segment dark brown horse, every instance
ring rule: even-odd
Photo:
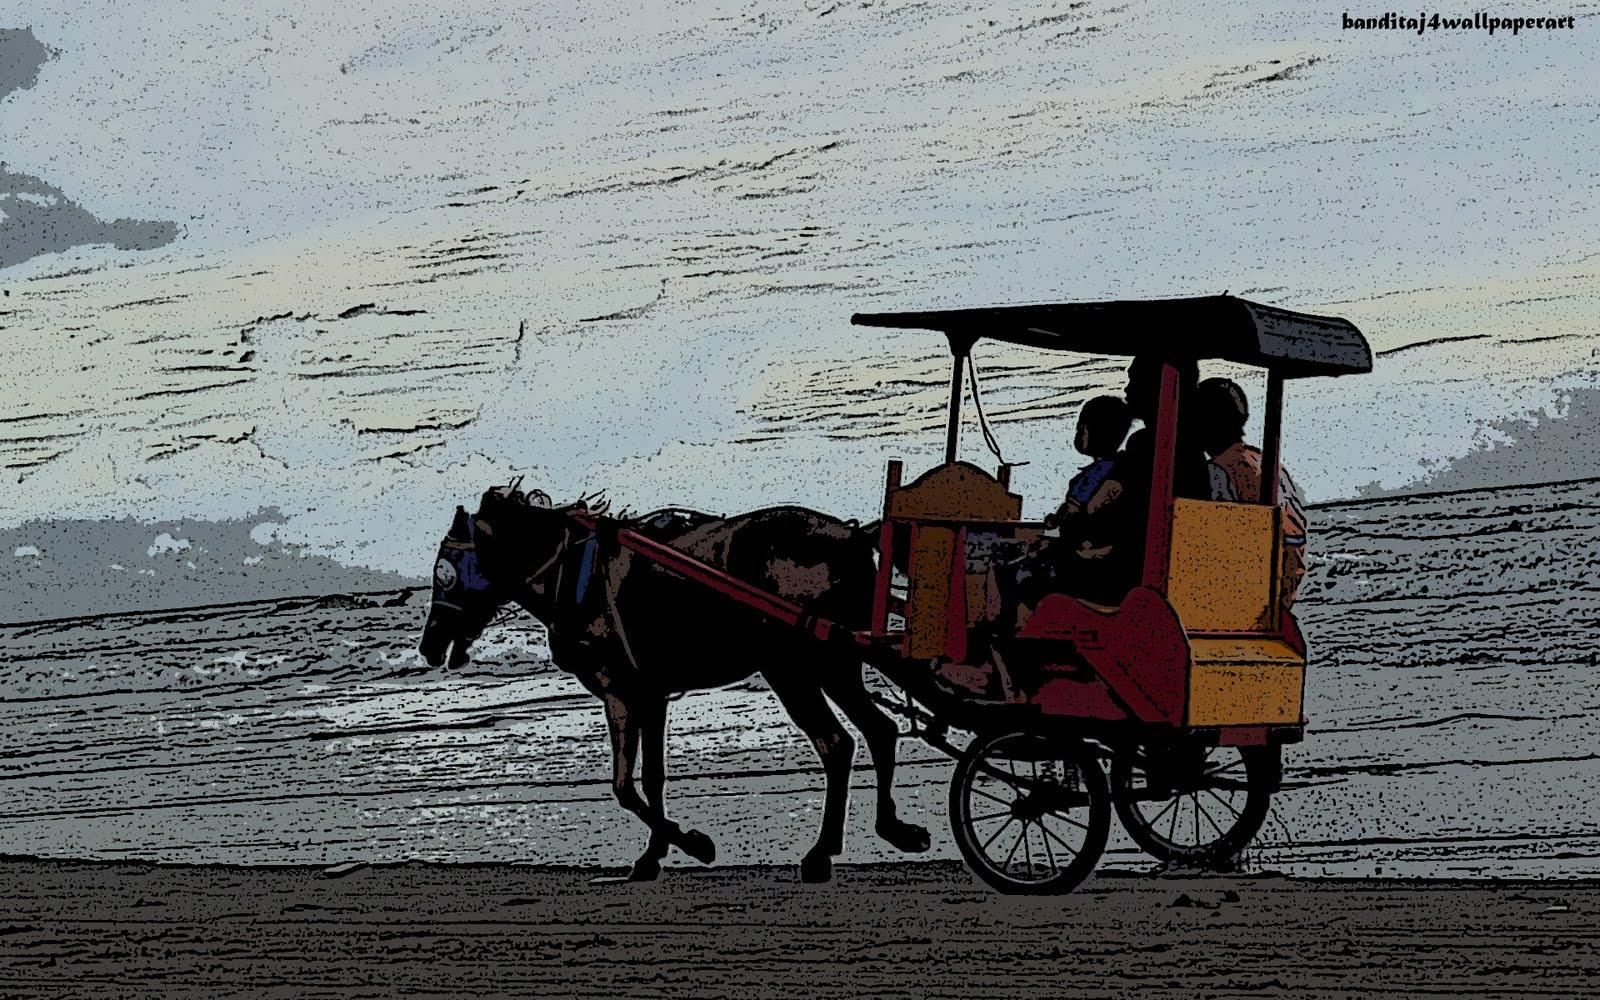
[[[759,673],[816,749],[826,776],[826,795],[819,839],[800,864],[803,880],[826,881],[841,847],[855,743],[827,703],[830,699],[860,731],[874,760],[878,781],[876,831],[902,851],[919,852],[930,846],[927,830],[900,820],[891,794],[898,730],[865,690],[860,659],[847,649],[812,641],[619,545],[614,529],[624,525],[844,625],[863,628],[869,613],[874,566],[872,538],[854,525],[800,507],[778,507],[723,519],[668,511],[624,522],[602,517],[594,533],[570,515],[589,512],[582,503],[554,508],[544,494],[504,486],[485,493],[473,517],[459,507],[436,563],[434,597],[419,649],[430,664],[465,662],[467,648],[503,606],[515,603],[546,624],[553,661],[603,702],[613,747],[613,788],[617,801],[650,827],[649,845],[630,871],[631,879],[653,880],[670,845],[707,864],[714,859],[714,844],[703,832],[683,829],[666,817],[663,800],[666,715],[670,697],[682,692],[723,686]],[[642,796],[633,783],[634,764],[642,741]]]

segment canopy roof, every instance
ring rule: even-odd
[[[852,322],[858,325],[936,330],[947,334],[954,352],[964,355],[976,340],[984,338],[1051,350],[1126,356],[1149,353],[1171,357],[1226,360],[1270,369],[1290,378],[1368,372],[1372,367],[1372,353],[1363,335],[1348,320],[1293,312],[1223,295],[1171,299],[1049,304],[912,312],[854,314]]]

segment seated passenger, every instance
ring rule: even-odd
[[[985,620],[973,632],[969,651],[994,662],[999,685],[1008,698],[1022,698],[1033,685],[1022,658],[1014,655],[1010,641],[1023,626],[1041,598],[1050,593],[1061,593],[1105,604],[1117,604],[1140,579],[1149,507],[1150,482],[1155,459],[1154,428],[1159,407],[1162,358],[1142,355],[1131,362],[1121,419],[1123,432],[1133,416],[1146,423],[1106,465],[1104,439],[1083,440],[1082,429],[1106,419],[1111,438],[1119,438],[1109,420],[1110,405],[1092,399],[1080,416],[1079,450],[1097,459],[1072,480],[1068,500],[1056,517],[1071,513],[1074,493],[1089,496],[1069,522],[1062,522],[1062,538],[1043,540],[1029,559],[993,569],[991,592],[997,596]],[[1175,490],[1178,495],[1202,498],[1207,495],[1206,462],[1193,434],[1180,422],[1175,462]],[[1180,416],[1199,374],[1194,360],[1174,361],[1179,373]],[[958,682],[970,687],[974,681],[964,677]],[[1086,486],[1098,479],[1092,492]]]
[[[1242,441],[1249,407],[1245,394],[1238,384],[1226,378],[1212,378],[1198,384],[1195,398],[1204,449],[1211,457],[1210,470],[1211,498],[1218,501],[1241,503],[1260,503],[1262,494],[1262,450]],[[1293,602],[1305,573],[1305,551],[1307,528],[1303,497],[1285,469],[1280,464],[1278,490],[1283,526],[1284,553],[1281,600],[1285,608]]]
[[[1084,507],[1098,544],[1082,545],[1075,555],[1082,564],[1075,574],[1083,582],[1070,593],[1105,604],[1116,604],[1141,580],[1155,455],[1155,427],[1158,416],[1163,358],[1141,354],[1130,363],[1125,398],[1131,415],[1145,424],[1129,438],[1114,460],[1106,479]],[[1178,423],[1173,472],[1174,495],[1202,499],[1209,495],[1209,476],[1194,420],[1188,419],[1199,368],[1193,359],[1174,359],[1179,377]]]
[[[1089,399],[1081,409],[1074,440],[1076,450],[1093,460],[1069,481],[1065,500],[1055,513],[1044,521],[1047,527],[1061,529],[1063,538],[1079,535],[1086,507],[1108,478],[1115,464],[1115,458],[1129,430],[1131,419],[1126,402],[1120,397],[1103,395]]]
[[[1014,565],[999,586],[1001,601],[998,618],[1007,628],[1018,621],[1017,611],[1028,611],[1044,595],[1053,591],[1074,592],[1072,575],[1095,567],[1081,561],[1082,554],[1106,552],[1086,508],[1104,485],[1114,467],[1118,450],[1132,421],[1124,399],[1106,394],[1088,400],[1081,409],[1074,438],[1075,449],[1093,460],[1069,481],[1066,498],[1056,512],[1044,521],[1046,528],[1059,530],[1059,538],[1042,538],[1025,562]]]

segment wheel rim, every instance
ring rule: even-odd
[[[1091,827],[1091,800],[1077,762],[1069,755],[1051,752],[1040,739],[1017,735],[994,740],[975,757],[961,799],[960,821],[978,858],[993,874],[1018,885],[1044,884],[1062,879],[1085,852],[1095,848]]]
[[[1127,818],[1134,820],[1151,839],[1175,856],[1199,856],[1227,841],[1245,817],[1250,795],[1247,759],[1237,747],[1211,747],[1181,751],[1192,756],[1169,769],[1158,785],[1152,786],[1149,755],[1142,749],[1131,754],[1118,791],[1129,807]]]

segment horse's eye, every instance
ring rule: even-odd
[[[439,558],[434,568],[434,579],[441,588],[450,589],[456,584],[458,577],[456,568],[452,562],[444,558]]]

